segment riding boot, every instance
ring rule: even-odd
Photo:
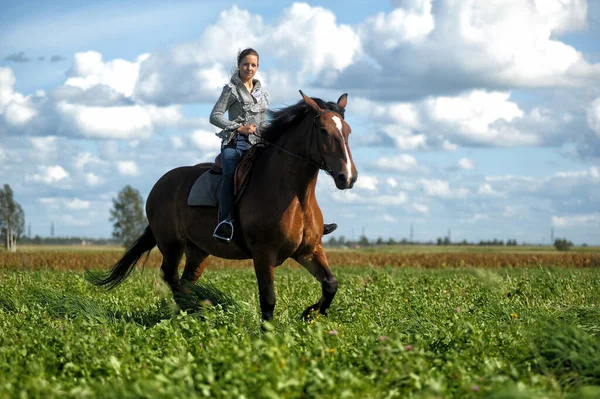
[[[337,229],[338,225],[336,223],[333,223],[329,224],[325,224],[324,226],[324,230],[323,235],[326,235],[331,233]]]

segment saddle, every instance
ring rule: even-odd
[[[215,159],[214,163],[209,162],[201,163],[194,166],[209,170],[201,175],[192,186],[188,195],[188,205],[193,206],[218,206],[218,194],[222,181],[222,175],[223,173],[220,153]],[[263,144],[256,144],[248,150],[238,165],[234,175],[234,189],[235,201],[237,202],[241,196],[251,176],[252,166],[254,162],[267,146]]]

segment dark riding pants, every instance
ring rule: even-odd
[[[235,141],[232,145],[228,145],[222,148],[221,153],[221,160],[223,172],[223,180],[219,195],[219,222],[227,218],[232,210],[234,201],[234,174],[237,166],[243,157],[246,151],[245,149],[237,148]]]

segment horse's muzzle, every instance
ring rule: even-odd
[[[357,180],[357,176],[353,176],[349,179],[347,175],[343,173],[339,173],[334,180],[335,180],[336,187],[339,189],[348,189],[352,188]]]

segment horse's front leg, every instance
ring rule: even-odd
[[[260,256],[254,258],[254,268],[258,284],[262,321],[268,321],[272,320],[276,301],[274,287],[274,279],[275,261],[268,256]]]
[[[325,252],[320,244],[315,250],[312,255],[305,257],[299,257],[295,259],[316,278],[322,284],[322,296],[318,302],[308,307],[302,314],[303,318],[307,319],[311,312],[318,310],[320,313],[325,315],[333,300],[336,294],[338,286],[337,280],[331,271],[329,267]]]

